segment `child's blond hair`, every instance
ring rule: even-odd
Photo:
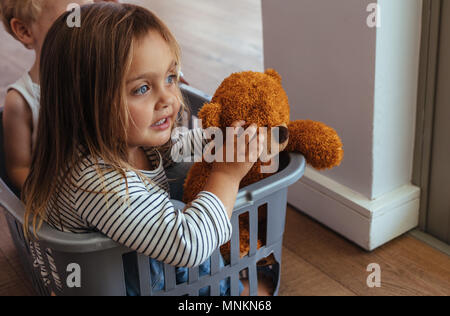
[[[6,31],[16,38],[16,36],[12,30],[11,25],[11,21],[14,17],[20,20],[24,23],[29,25],[36,21],[39,16],[41,12],[43,0],[0,0],[0,16],[5,27]]]
[[[83,22],[80,28],[70,28],[66,22],[69,12],[59,17],[50,29],[44,42],[40,64],[41,102],[36,145],[29,174],[22,191],[26,210],[24,222],[24,232],[28,237],[30,218],[35,234],[47,216],[47,208],[65,180],[74,187],[75,168],[84,157],[104,160],[94,167],[101,178],[101,182],[105,183],[104,175],[112,169],[121,174],[126,184],[128,194],[127,171],[133,171],[148,183],[153,182],[129,164],[127,138],[127,130],[130,123],[125,76],[130,69],[135,45],[152,31],[159,33],[171,50],[179,72],[181,53],[180,48],[175,38],[166,25],[156,15],[144,8],[129,4],[116,4],[105,2],[82,6],[81,11]],[[184,102],[179,86],[175,86],[174,91],[181,105],[181,114],[189,110]],[[170,153],[171,140],[160,149],[164,153]],[[101,189],[106,199],[111,191]],[[178,117],[176,126],[181,123]]]

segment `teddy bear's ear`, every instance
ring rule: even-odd
[[[204,105],[201,109],[198,114],[199,119],[201,119],[202,126],[203,128],[216,127],[220,127],[220,116],[222,108],[220,104],[216,103],[210,103],[208,104],[204,104]]]
[[[273,69],[267,69],[265,72],[265,74],[273,78],[281,84],[282,80],[282,78],[280,74],[276,71]]]

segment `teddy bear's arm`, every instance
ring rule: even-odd
[[[336,131],[332,128],[320,122],[308,120],[299,120],[295,121],[291,121],[288,125],[289,135],[289,141],[285,151],[302,153],[305,157],[306,161],[312,166],[317,169],[322,169],[331,168],[339,165],[343,157],[342,143]]]

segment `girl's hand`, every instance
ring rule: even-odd
[[[245,121],[237,121],[232,124],[234,131],[233,137],[224,140],[224,145],[220,148],[215,148],[218,154],[223,153],[223,162],[213,162],[211,171],[203,190],[214,193],[222,202],[230,219],[233,213],[233,208],[235,204],[241,180],[247,174],[263,151],[263,147],[265,139],[264,134],[256,135],[258,127],[254,124],[247,128],[246,132],[236,136],[237,129],[245,124]],[[226,155],[227,149],[231,154],[231,149],[234,149],[234,156],[227,160]],[[211,152],[215,142],[213,139],[207,146],[211,146],[207,152]],[[237,162],[237,157],[245,158],[245,162]]]
[[[224,140],[224,145],[222,146],[223,162],[214,161],[212,168],[212,173],[220,173],[230,177],[239,183],[246,175],[263,152],[263,147],[265,139],[265,135],[261,133],[258,136],[257,132],[258,128],[256,124],[251,125],[242,133],[237,134],[240,128],[241,132],[245,121],[236,121],[230,126],[234,129],[233,137]],[[233,150],[234,154],[235,155],[231,156],[231,151],[227,160],[227,151]],[[238,162],[238,156],[240,161],[245,161],[243,162]],[[210,144],[214,146],[214,141]],[[221,149],[216,148],[220,152]]]

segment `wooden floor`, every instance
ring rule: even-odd
[[[282,277],[280,295],[450,295],[450,258],[408,235],[402,236],[370,253],[365,251],[296,210],[288,206],[282,261]],[[244,70],[263,71],[261,11],[259,0],[198,0],[194,1],[172,0],[136,0],[131,2],[145,5],[154,11],[166,22],[180,42],[183,52],[183,71],[188,81],[195,87],[212,94],[221,80],[233,72]],[[0,214],[0,295],[34,295],[33,291],[22,270],[3,215]],[[6,85],[16,80],[31,65],[33,54],[24,49],[7,35],[4,31],[0,29],[0,105],[3,100]],[[370,263],[378,263],[381,269],[381,288],[372,288],[367,287],[366,280],[370,273],[365,270]]]
[[[450,257],[430,247],[407,234],[400,237],[371,252],[367,252],[296,210],[288,208],[284,240],[282,274],[282,279],[280,295],[393,295],[450,295]],[[366,280],[372,272],[367,272],[367,266],[372,263],[380,264],[381,272],[381,288],[368,288]]]

